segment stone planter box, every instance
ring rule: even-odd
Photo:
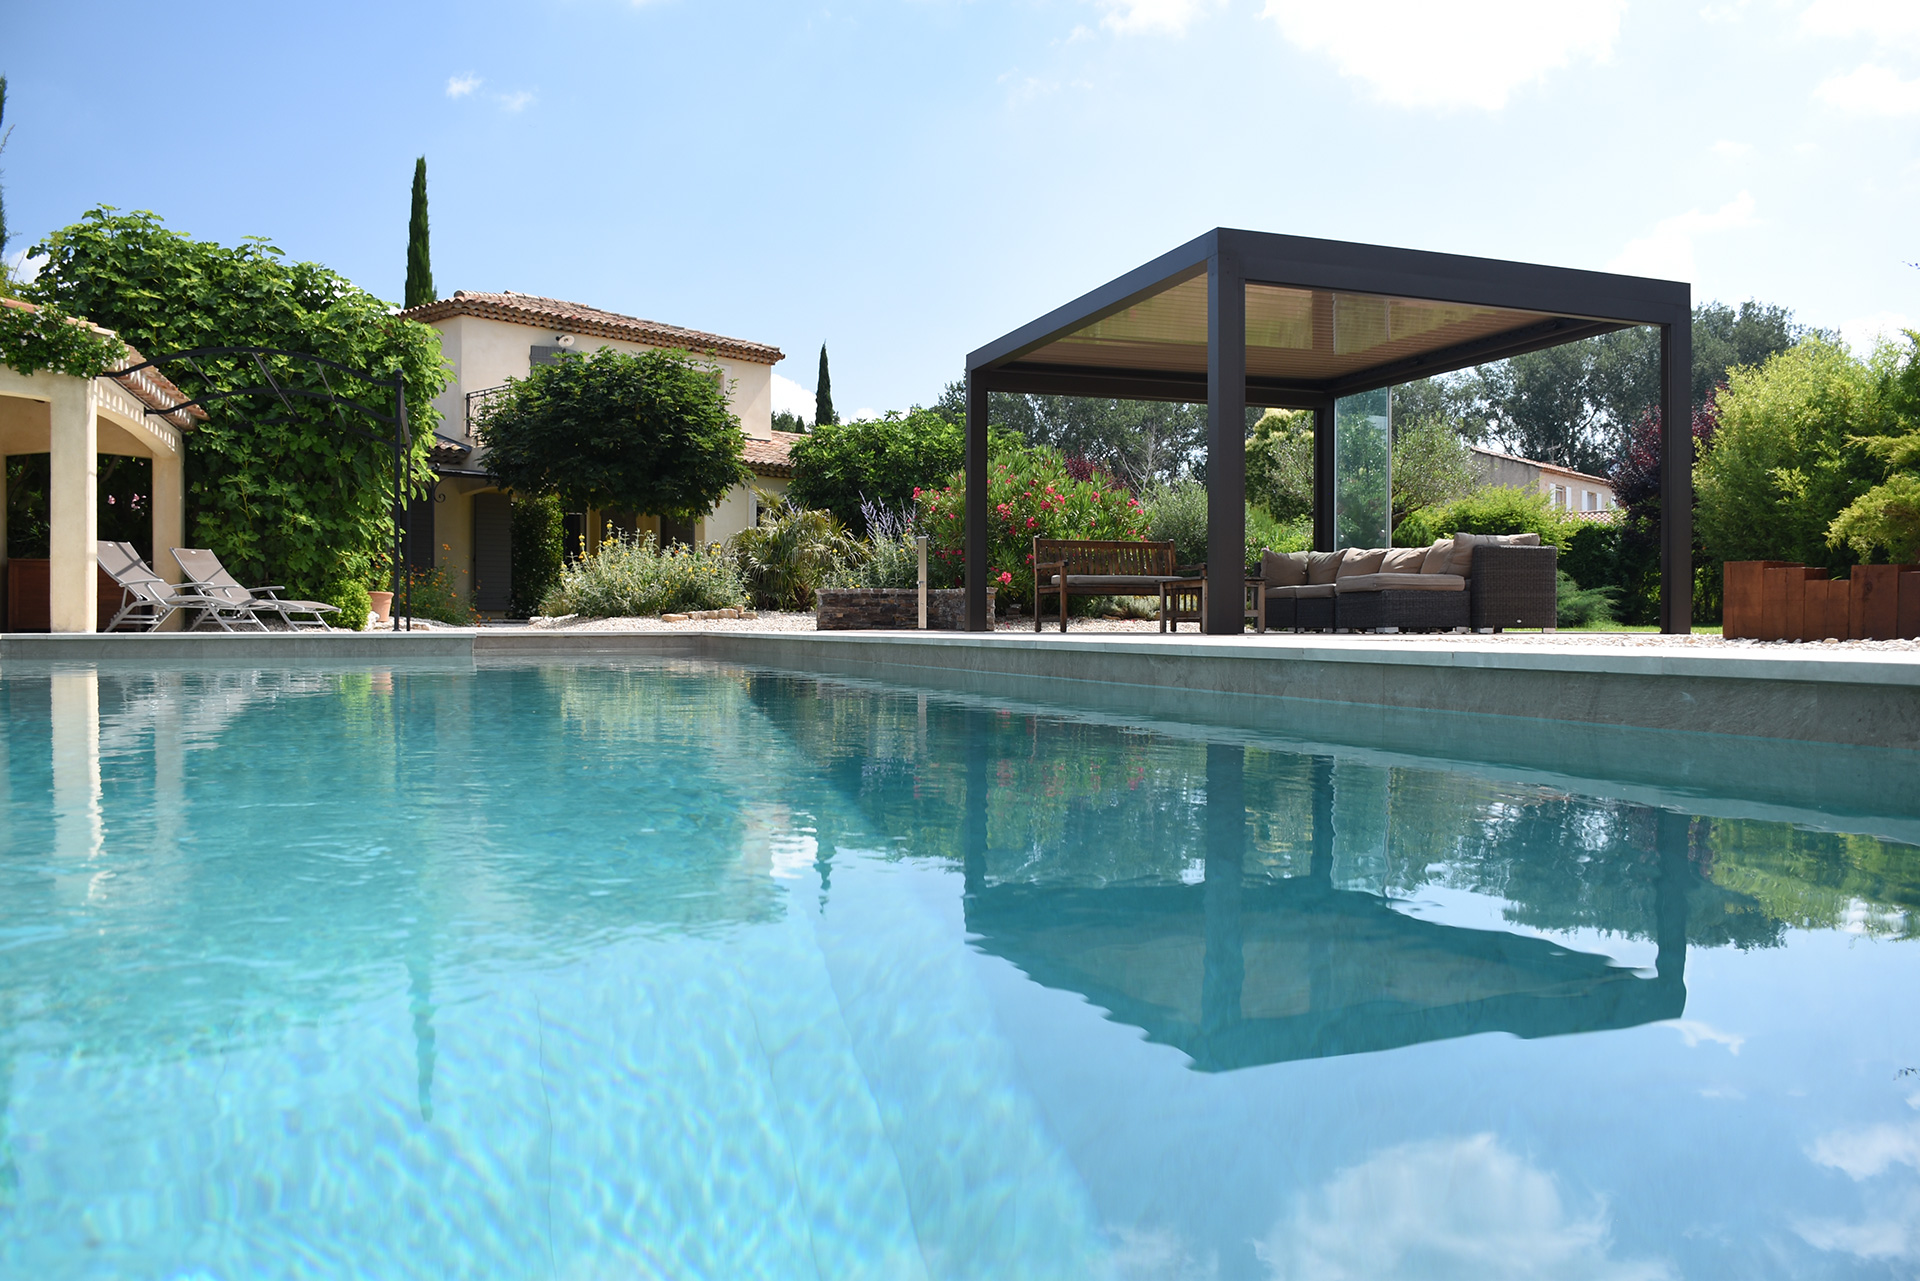
[[[821,589],[816,594],[816,630],[904,629],[911,630],[918,628],[918,589]],[[965,594],[963,589],[937,589],[928,591],[928,630],[965,630]],[[988,595],[988,614],[990,621],[994,616],[996,589],[990,588]]]

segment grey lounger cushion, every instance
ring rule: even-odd
[[[1092,589],[1111,594],[1158,594],[1162,582],[1175,581],[1171,576],[1092,575],[1070,574],[1065,577],[1066,587]],[[1061,585],[1061,576],[1056,574],[1051,577],[1051,585],[1057,587]]]

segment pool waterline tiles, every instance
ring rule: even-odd
[[[0,891],[13,909],[0,950],[0,1275],[569,1275],[616,1271],[698,1276],[1474,1275],[1478,1247],[1558,1276],[1877,1275],[1889,1220],[1920,1179],[1864,1157],[1913,1128],[1900,1004],[1914,979],[1915,851],[1833,813],[1819,832],[1684,789],[1593,795],[1575,781],[1366,748],[701,661],[356,671],[22,670],[0,676],[8,723]]]

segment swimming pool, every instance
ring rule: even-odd
[[[1911,777],[1888,774],[1886,814],[1785,812],[1699,788],[1674,792],[1446,759],[1439,733],[1392,751],[1290,737],[1285,724],[1212,727],[702,663],[655,662],[327,671],[10,667],[0,679],[6,728],[0,778],[0,1274],[9,1277],[1746,1277],[1910,1275],[1920,1255],[1920,922]]]

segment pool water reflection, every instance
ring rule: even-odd
[[[1912,798],[1890,777],[1891,814],[1775,821],[1732,799],[1519,776],[1467,763],[1173,724],[1129,724],[1061,709],[695,664],[308,673],[8,669],[0,789],[0,1276],[1656,1277],[1910,1275],[1920,1256],[1920,1054],[1911,1030],[1920,881]]]

